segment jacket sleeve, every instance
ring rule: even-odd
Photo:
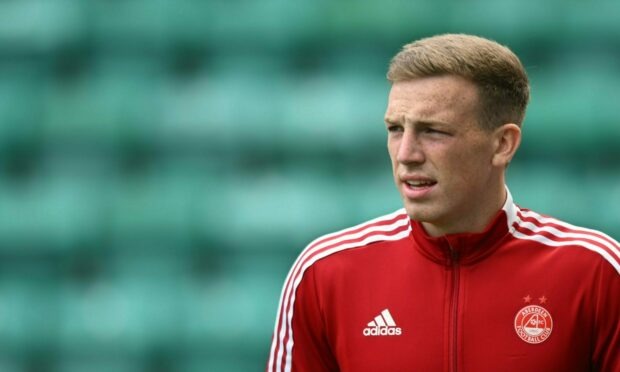
[[[598,286],[598,297],[596,306],[595,323],[595,342],[593,350],[593,363],[595,371],[604,372],[615,372],[620,371],[620,273],[611,264],[610,266],[606,261],[600,271]]]
[[[297,372],[316,372],[339,371],[327,339],[320,304],[317,295],[314,270],[311,266],[303,272],[297,286],[294,286],[295,282],[291,275],[295,273],[293,269],[284,285],[278,312],[267,369],[268,372],[282,372],[286,371]],[[291,288],[287,292],[287,286],[290,282]]]

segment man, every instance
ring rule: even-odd
[[[406,46],[391,61],[388,76],[391,86],[385,120],[394,179],[405,209],[315,240],[301,254],[288,275],[281,295],[267,371],[620,371],[620,246],[604,233],[577,227],[517,206],[505,185],[505,171],[520,144],[522,123],[529,96],[529,81],[520,60],[507,48],[487,39],[465,35],[443,35],[422,39]]]

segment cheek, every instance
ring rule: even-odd
[[[473,147],[464,148],[459,151],[454,151],[447,154],[444,159],[446,167],[449,171],[458,181],[470,183],[478,179],[486,173],[491,168],[491,157],[486,146],[471,146]]]
[[[395,166],[397,162],[396,157],[397,157],[398,149],[398,144],[397,142],[392,140],[388,140],[387,145],[388,153],[392,164]]]

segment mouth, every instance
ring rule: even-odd
[[[429,178],[411,178],[407,179],[402,179],[403,189],[403,196],[409,199],[420,199],[428,196],[428,195],[434,188],[437,184],[437,181]]]
[[[405,183],[408,187],[416,189],[428,188],[438,183],[437,182],[433,180],[406,180]]]

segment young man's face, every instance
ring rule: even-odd
[[[503,181],[497,168],[492,165],[494,145],[492,132],[484,131],[479,125],[479,104],[477,86],[461,77],[444,75],[394,83],[390,92],[385,120],[388,131],[388,149],[392,164],[395,182],[403,200],[407,213],[411,218],[422,222],[429,233],[435,235],[468,231],[486,221],[489,210],[497,211],[497,191],[503,192]]]

